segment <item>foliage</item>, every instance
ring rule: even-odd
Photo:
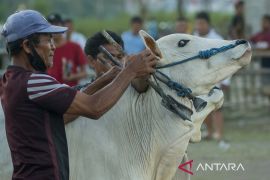
[[[0,22],[5,21],[6,17],[13,12],[19,8],[17,7],[23,7],[38,10],[46,16],[50,13],[57,12],[61,13],[65,17],[72,18],[75,23],[75,29],[81,32],[87,36],[89,36],[98,31],[104,29],[108,29],[120,33],[129,29],[129,20],[131,15],[125,12],[124,8],[125,0],[90,0],[77,0],[75,1],[67,0],[1,0],[0,5]],[[177,12],[166,12],[160,11],[158,12],[147,12],[146,17],[146,21],[154,17],[158,23],[161,23],[165,24],[167,33],[173,32],[173,28],[175,21],[177,18]],[[211,13],[212,23],[219,33],[221,33],[225,37],[231,17],[227,14],[222,14],[217,12],[215,13]],[[194,22],[194,18],[195,14],[190,13],[186,15],[190,22],[190,30],[192,30]]]

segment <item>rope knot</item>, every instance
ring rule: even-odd
[[[216,54],[219,53],[219,49],[215,48],[213,48],[209,50],[199,51],[199,57],[202,59],[207,59]]]
[[[177,95],[181,97],[185,97],[192,93],[191,89],[190,88],[186,88],[184,87],[180,84],[176,82],[169,80],[167,86],[168,84],[168,87],[176,91]]]

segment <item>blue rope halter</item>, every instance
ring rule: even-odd
[[[190,88],[187,88],[180,84],[172,80],[165,74],[158,70],[157,70],[155,74],[157,78],[158,79],[165,84],[171,89],[176,91],[176,94],[180,97],[185,97],[191,94],[192,92]],[[161,75],[162,77],[158,76]]]
[[[207,59],[221,52],[224,52],[235,47],[239,45],[244,44],[248,41],[245,40],[237,40],[234,44],[230,44],[225,46],[223,46],[219,48],[212,48],[208,50],[200,51],[199,51],[198,55],[196,55],[192,57],[182,60],[181,60],[171,63],[161,66],[156,67],[156,69],[159,69],[166,68],[181,64],[185,63],[192,60],[199,59]]]
[[[182,64],[189,61],[196,59],[207,59],[221,52],[223,52],[233,48],[239,45],[244,44],[248,41],[244,40],[237,40],[234,44],[230,44],[226,46],[223,46],[219,48],[212,48],[208,50],[200,51],[199,51],[198,55],[179,61],[171,63],[161,66],[156,67],[156,69],[159,69],[171,67],[177,65]],[[160,71],[156,70],[158,71],[156,72],[165,78],[159,78],[159,80],[160,80],[164,83],[171,89],[176,91],[177,95],[181,97],[185,97],[190,95],[192,94],[192,90],[189,88],[185,87],[179,83],[176,82],[172,80],[165,74]]]

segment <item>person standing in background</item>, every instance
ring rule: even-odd
[[[221,109],[218,110],[208,115],[204,122],[205,122],[207,129],[207,133],[206,139],[211,139],[213,138],[219,141],[219,147],[223,148],[224,149],[228,149],[230,145],[224,141],[223,136],[224,118]],[[211,26],[211,21],[209,15],[205,12],[201,12],[196,15],[195,22],[195,30],[194,35],[205,38],[212,39],[223,39],[222,36],[217,33]],[[224,91],[228,91],[229,89],[230,82],[230,78],[224,80],[220,83],[216,85]]]
[[[255,49],[264,50],[270,49],[270,15],[266,14],[262,17],[261,24],[261,31],[257,33],[250,37],[250,40]],[[261,68],[269,70],[270,68],[270,58],[268,57],[262,57],[261,60]],[[263,86],[268,86],[270,85],[270,81],[269,74],[261,74],[261,82]]]
[[[212,39],[223,39],[222,36],[217,33],[214,28],[211,27],[211,23],[210,18],[208,14],[209,13],[204,12],[200,12],[196,15],[195,22],[195,28],[194,35],[197,36]]]
[[[137,16],[136,16],[132,18],[131,17],[130,24],[131,26],[131,30],[129,31],[127,31],[122,34],[122,38],[124,42],[124,48],[125,52],[129,55],[138,53],[144,50],[145,48],[145,46],[142,39],[141,38],[139,34],[139,32],[143,27],[143,20],[141,17]]]
[[[149,34],[150,35],[156,40],[157,40],[159,36],[158,31],[158,23],[156,19],[156,18],[153,17],[151,18],[150,19],[146,26],[147,26],[147,30]]]
[[[80,45],[83,50],[86,42],[86,37],[82,34],[78,32],[74,31],[74,29],[73,20],[69,18],[67,20],[66,18],[64,24],[67,28],[68,26],[67,36],[67,40],[70,41],[74,42]]]
[[[229,31],[229,39],[244,39],[245,37],[245,26],[244,9],[244,1],[240,1],[242,0],[236,2],[234,8],[235,6],[235,14],[232,19],[230,24]]]
[[[178,33],[189,34],[188,29],[188,21],[185,17],[181,17],[179,18],[178,18],[175,24],[175,33]]]
[[[86,77],[87,76],[86,69],[87,62],[86,57],[83,52],[83,51],[80,46],[76,43],[65,40],[67,39],[61,34],[57,34],[55,35],[54,36],[54,40],[56,48],[55,52],[54,53],[53,61],[54,65],[49,69],[48,70],[48,74],[52,76],[61,83],[64,83],[70,86],[76,86],[80,80]],[[63,26],[64,24],[62,17],[58,14],[52,14],[48,16],[48,20],[51,24],[56,25]]]

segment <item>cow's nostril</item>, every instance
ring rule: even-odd
[[[244,44],[248,43],[248,41],[243,39],[239,39],[241,40],[238,40],[237,39],[236,44]]]

